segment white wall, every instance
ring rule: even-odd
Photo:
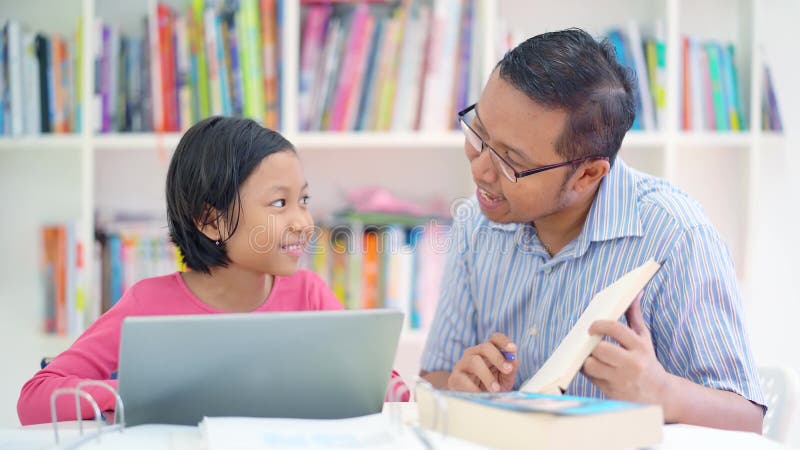
[[[800,282],[798,258],[800,254],[800,185],[797,181],[796,171],[800,164],[800,90],[797,78],[800,73],[800,43],[794,38],[789,39],[787,32],[797,26],[800,15],[800,2],[789,0],[763,0],[759,12],[761,16],[759,26],[764,45],[762,50],[770,65],[786,132],[786,139],[782,146],[765,145],[760,151],[761,162],[758,177],[758,200],[754,206],[758,218],[755,224],[755,244],[752,259],[753,277],[748,286],[745,305],[755,357],[760,365],[784,365],[800,372],[800,350],[796,346],[800,339],[800,327],[797,322],[800,312]],[[792,427],[791,446],[800,447],[800,410],[798,410]]]

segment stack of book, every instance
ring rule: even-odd
[[[325,280],[346,308],[353,309],[386,307],[403,311],[406,317],[405,325],[406,329],[427,329],[433,319],[449,240],[449,224],[439,219],[421,218],[396,214],[350,213],[341,217],[337,223],[321,227],[313,239],[303,266],[313,270]]]
[[[212,115],[241,116],[250,117],[270,128],[277,129],[280,125],[280,51],[279,40],[282,12],[278,0],[259,0],[215,1],[193,0],[181,14],[164,3],[158,3],[143,20],[142,34],[138,36],[123,35],[116,25],[98,19],[95,25],[96,52],[93,56],[97,70],[94,99],[99,116],[94,128],[100,132],[137,131],[178,131],[186,129],[199,120]]]
[[[84,268],[85,257],[83,244],[78,238],[78,226],[75,220],[61,223],[54,223],[43,225],[40,230],[41,240],[41,276],[44,295],[44,329],[45,333],[69,336],[76,336],[83,331],[87,319],[86,288]]]
[[[35,33],[16,20],[10,19],[4,25],[0,34],[0,136],[10,136],[37,135],[41,133],[72,133],[81,131],[81,105],[82,29],[79,25],[75,34],[68,36],[55,34]]]
[[[680,98],[681,128],[686,131],[738,131],[747,129],[741,101],[733,45],[714,41],[701,41],[695,38],[684,36],[682,42],[681,94]]]
[[[303,12],[299,92],[299,122],[301,130],[352,131],[375,130],[407,131],[411,130],[444,131],[455,127],[455,112],[476,100],[484,78],[481,54],[484,27],[482,15],[477,13],[479,0],[404,0],[400,2],[345,3],[325,2],[306,2]]]
[[[105,224],[95,233],[98,241],[95,267],[99,270],[95,280],[94,298],[99,298],[100,313],[105,312],[117,303],[127,289],[138,281],[150,277],[166,275],[183,269],[178,249],[169,241],[166,223],[154,221],[119,221]]]

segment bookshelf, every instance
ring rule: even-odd
[[[507,28],[522,37],[577,25],[597,36],[631,18],[646,27],[660,20],[664,26],[667,55],[667,119],[657,131],[630,132],[623,141],[622,157],[633,166],[675,182],[701,202],[730,245],[742,280],[746,282],[751,271],[749,255],[753,253],[754,204],[758,199],[762,153],[784,146],[784,137],[759,130],[761,90],[759,8],[757,0],[653,0],[602,0],[589,5],[579,0],[562,0],[556,4],[543,0],[478,0],[478,13],[486,16],[485,41],[481,47],[484,78],[500,57],[498,32]],[[16,415],[8,405],[14,404],[19,386],[36,368],[39,357],[67,346],[71,339],[45,336],[40,332],[42,295],[38,270],[38,228],[42,223],[77,218],[81,219],[81,236],[91,255],[95,210],[126,208],[164,213],[163,185],[168,159],[180,138],[180,133],[123,133],[95,134],[86,125],[79,134],[0,138],[0,195],[13,214],[2,219],[4,257],[0,265],[0,327],[12,320],[20,340],[9,374],[0,375],[0,424],[14,424]],[[323,217],[342,205],[341,192],[364,185],[381,185],[411,200],[428,200],[434,197],[447,201],[472,195],[474,187],[463,153],[463,138],[456,132],[303,132],[298,123],[298,92],[301,1],[284,0],[284,20],[281,37],[281,131],[297,146],[313,187],[315,216]],[[682,34],[732,41],[737,51],[736,63],[748,130],[739,132],[685,132],[679,128],[678,90],[680,71],[679,45]],[[139,30],[142,18],[153,5],[153,0],[116,1],[112,0],[0,0],[0,17],[13,17],[32,29],[69,34],[81,20],[87,30],[95,14],[125,30]],[[95,80],[92,58],[83,58],[82,103],[85,123],[92,123],[94,112],[91,95]],[[403,343],[410,378],[414,360],[425,340],[424,332],[404,334]],[[94,54],[93,34],[86,34],[82,46],[84,55]],[[185,4],[183,0],[168,0],[164,3],[179,9]],[[92,258],[87,258],[87,273],[94,273]]]

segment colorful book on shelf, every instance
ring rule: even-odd
[[[379,307],[379,298],[380,294],[379,285],[380,272],[379,255],[379,230],[368,229],[363,235],[363,245],[362,276],[361,309],[371,309]]]
[[[722,85],[724,93],[725,105],[725,111],[731,131],[739,131],[743,128],[740,122],[740,114],[737,109],[738,99],[738,94],[735,86],[734,79],[735,70],[732,59],[732,55],[728,50],[728,46],[720,44],[716,44],[715,46],[719,55],[721,70]]]
[[[81,243],[78,236],[78,225],[76,221],[68,221],[63,223],[49,224],[41,227],[42,263],[42,276],[45,308],[44,325],[45,332],[65,336],[75,337],[83,331],[85,308],[82,293],[84,289],[82,268]]]
[[[699,55],[699,60],[701,67],[701,74],[702,86],[700,89],[700,96],[702,97],[703,117],[704,130],[716,130],[716,120],[712,84],[711,79],[708,53],[704,49],[702,45],[697,43],[697,51]]]
[[[280,35],[279,22],[282,11],[279,3],[274,0],[260,0],[261,30],[261,46],[263,54],[262,58],[263,70],[264,125],[276,130],[280,124],[280,48],[278,39]]]
[[[197,121],[202,117],[208,117],[211,113],[209,93],[208,68],[205,50],[204,49],[204,0],[192,0],[190,8],[187,12],[187,16],[191,19],[190,24],[191,58],[194,62],[193,67],[193,92],[196,111],[193,121]]]
[[[308,8],[304,21],[302,31],[298,88],[298,112],[300,120],[300,130],[309,130],[312,113],[312,108],[315,83],[317,82],[318,67],[322,60],[325,38],[326,24],[330,18],[331,10],[330,5],[315,5]]]
[[[680,105],[681,129],[687,131],[692,129],[694,121],[694,115],[698,113],[693,109],[692,94],[692,90],[697,88],[693,82],[691,72],[692,64],[691,60],[692,56],[692,41],[690,37],[686,36],[681,36],[681,56],[682,60],[680,77],[679,79],[681,87],[680,94]]]
[[[730,73],[731,86],[730,87],[732,94],[733,102],[732,106],[733,110],[737,116],[740,130],[746,130],[748,127],[747,121],[743,110],[739,86],[738,72],[736,68],[734,46],[729,42],[723,49],[727,55],[728,68]]]
[[[722,69],[718,47],[715,43],[705,43],[704,48],[708,58],[710,80],[714,111],[714,122],[716,130],[725,131],[730,129],[726,107],[725,93],[722,81]]]
[[[370,129],[369,122],[373,121],[373,110],[374,98],[376,94],[376,85],[378,85],[378,73],[376,61],[382,42],[386,35],[383,31],[387,21],[387,18],[379,18],[375,25],[372,37],[369,40],[371,43],[365,67],[366,72],[363,79],[357,118],[355,124],[354,131],[362,131]]]
[[[52,75],[50,69],[51,62],[50,53],[50,40],[46,35],[39,33],[36,37],[36,51],[39,67],[40,112],[40,116],[41,132],[48,133],[52,131],[51,108],[51,100],[52,92],[49,81]]]
[[[407,7],[401,7],[395,9],[384,30],[384,38],[382,43],[381,60],[375,62],[379,64],[377,90],[370,115],[374,120],[370,128],[374,130],[386,131],[390,129],[391,121],[391,115],[395,99],[395,94],[397,86],[397,74],[403,33],[402,26],[405,14],[407,14]]]
[[[613,45],[618,62],[624,67],[629,68],[635,75],[636,71],[636,67],[629,49],[630,44],[626,38],[625,34],[620,29],[612,29],[607,34],[609,41]],[[641,99],[638,93],[638,89],[636,89],[636,114],[632,125],[631,130],[643,130],[642,117],[642,108]]]
[[[648,73],[643,50],[644,41],[640,32],[638,24],[635,20],[628,20],[628,38],[630,53],[635,69],[638,97],[641,104],[641,114],[643,129],[649,131],[654,131],[656,128],[653,99],[648,78]]]
[[[577,450],[602,448],[616,450],[651,447],[662,440],[663,414],[660,406],[581,397],[515,392],[492,394],[468,393],[452,391],[437,391],[418,386],[416,393],[420,423],[422,427],[494,448],[513,449],[536,449],[547,450],[566,449]]]
[[[762,109],[762,129],[771,131],[783,131],[782,121],[771,73],[769,67],[765,63],[763,70],[763,80]]]

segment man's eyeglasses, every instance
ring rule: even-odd
[[[470,124],[474,123],[477,118],[477,114],[475,110],[477,104],[474,104],[457,113],[458,120],[470,148],[474,151],[476,155],[481,153],[484,149],[488,148],[495,164],[509,181],[515,183],[521,178],[538,173],[553,169],[570,165],[575,165],[591,159],[609,159],[605,156],[592,155],[560,163],[547,165],[536,168],[521,171],[517,171],[499,152],[485,142],[481,136],[474,130]]]

